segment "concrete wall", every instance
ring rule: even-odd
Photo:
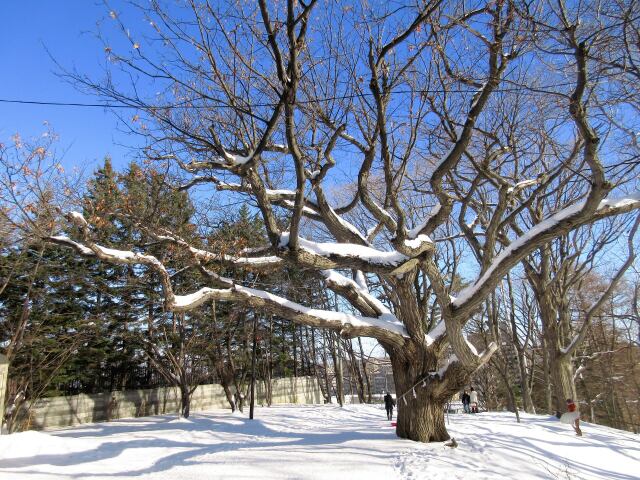
[[[6,391],[8,376],[8,363],[7,359],[4,355],[0,354],[0,425],[2,424],[2,420],[4,417],[4,407]]]
[[[106,421],[115,419],[175,413],[179,410],[179,390],[175,388],[160,388],[156,389],[121,391],[109,393],[88,395],[84,394],[72,396],[44,398],[37,402],[32,409],[29,428],[34,430],[70,426],[85,423]],[[275,379],[272,382],[272,404],[293,403],[306,404],[323,403],[322,395],[316,379],[312,377],[299,377],[295,378]],[[230,408],[221,385],[211,384],[199,386],[192,395],[191,412],[220,408]],[[266,404],[263,382],[258,382],[257,386],[256,405]]]

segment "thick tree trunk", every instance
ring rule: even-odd
[[[422,442],[439,442],[448,440],[450,437],[445,427],[444,408],[446,402],[432,398],[421,392],[419,398],[415,399],[411,396],[407,400],[407,406],[402,399],[398,405],[398,410],[396,434],[401,438]]]
[[[180,416],[184,418],[188,418],[190,414],[190,402],[191,398],[190,389],[189,385],[185,385],[181,384],[180,387],[181,402],[180,407]]]
[[[217,370],[221,385],[223,389],[228,402],[233,413],[237,409],[236,404],[234,399],[234,395],[231,388],[232,382],[232,374],[227,371],[224,365],[222,366],[218,366]]]
[[[236,408],[235,399],[234,401],[234,396],[228,383],[223,383],[222,385],[228,402],[231,408],[232,412],[235,412]]]
[[[573,366],[570,358],[557,352],[552,352],[550,363],[551,374],[554,390],[555,399],[554,406],[557,412],[564,412],[566,405],[566,399],[572,398],[575,402],[577,398],[575,383],[573,377]]]
[[[417,358],[409,358],[406,351],[401,353],[390,353],[392,363],[398,408],[396,433],[398,437],[425,443],[446,441],[450,438],[445,425],[445,406],[447,401],[454,392],[465,383],[466,378],[461,377],[449,378],[446,385],[438,385],[438,395],[434,395],[433,386],[428,384],[424,388],[421,383],[414,387],[425,375],[414,369],[420,363]],[[428,371],[435,370],[437,359],[430,359],[434,364]],[[424,359],[426,355],[419,355]],[[414,390],[416,395],[412,395]]]

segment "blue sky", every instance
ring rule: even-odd
[[[104,55],[102,46],[95,37],[96,22],[108,15],[108,9],[100,2],[92,0],[4,0],[0,2],[0,16],[3,20],[0,30],[0,56],[3,73],[0,77],[0,99],[97,103],[97,98],[81,93],[56,75],[57,68],[46,49],[64,66],[89,74],[99,74]],[[60,137],[57,149],[64,167],[77,166],[93,170],[106,155],[112,155],[115,165],[122,166],[133,157],[129,147],[136,145],[137,139],[119,132],[117,118],[111,113],[101,108],[90,108],[12,104],[0,103],[0,141],[4,141],[17,132],[24,138],[40,135],[47,128],[42,124],[47,121]]]

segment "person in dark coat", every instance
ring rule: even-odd
[[[466,390],[464,390],[461,396],[461,401],[463,405],[463,409],[465,413],[471,413],[470,408],[470,397]]]
[[[388,391],[384,397],[384,399],[385,407],[387,415],[388,420],[392,420],[393,413],[393,409],[396,403],[395,401],[389,392]]]

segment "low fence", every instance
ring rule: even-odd
[[[110,393],[44,398],[40,400],[32,407],[26,429],[38,430],[76,425],[84,423],[107,421],[119,418],[127,418],[174,413],[178,412],[180,404],[179,389],[172,387],[151,389],[119,391]],[[324,402],[316,377],[295,377],[291,378],[274,379],[271,384],[272,404],[319,404]],[[199,385],[192,396],[191,412],[201,411],[218,408],[230,408],[221,385],[215,384]],[[260,381],[256,386],[256,405],[266,405],[265,385]]]

